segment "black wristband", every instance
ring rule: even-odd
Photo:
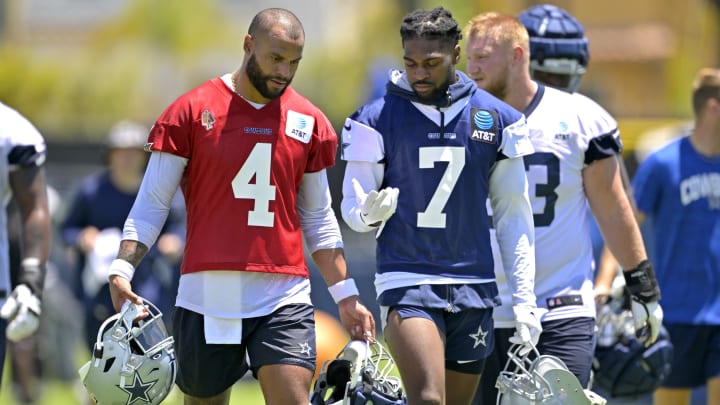
[[[643,260],[636,268],[623,272],[627,288],[631,295],[633,297],[644,303],[660,300],[661,296],[659,287],[652,265],[649,260]]]
[[[44,286],[46,267],[45,263],[39,263],[24,260],[21,265],[21,271],[18,277],[18,284],[24,284],[28,286],[34,295],[41,299]]]

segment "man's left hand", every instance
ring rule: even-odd
[[[657,339],[662,325],[663,317],[663,310],[657,301],[653,301],[645,303],[635,298],[632,298],[631,306],[637,338],[647,347],[654,343]]]
[[[352,339],[366,340],[369,337],[375,337],[375,322],[372,314],[360,301],[358,295],[354,295],[341,300],[338,304],[339,313],[341,321],[346,330],[350,333]]]

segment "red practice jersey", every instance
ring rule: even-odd
[[[182,274],[210,270],[254,271],[309,276],[304,256],[299,218],[296,209],[297,192],[304,173],[319,171],[334,164],[337,145],[337,136],[326,116],[313,104],[290,87],[279,97],[258,110],[228,88],[221,78],[215,78],[179,97],[160,116],[150,132],[147,149],[176,155],[189,159],[181,183],[187,209],[187,236]]]

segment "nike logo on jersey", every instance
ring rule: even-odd
[[[346,131],[350,131],[352,128],[352,126],[349,122],[343,125],[343,129]]]
[[[471,108],[471,120],[472,124],[471,129],[470,139],[474,141],[478,141],[486,143],[495,144],[497,136],[497,113],[494,111],[476,108]]]
[[[314,117],[296,112],[289,109],[286,118],[285,134],[290,137],[306,144],[310,142],[311,137],[314,126]]]

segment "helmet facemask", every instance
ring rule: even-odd
[[[92,352],[92,359],[79,370],[80,377],[88,392],[99,405],[132,404],[158,404],[168,395],[174,384],[176,369],[172,335],[169,336],[162,320],[162,314],[153,303],[145,300],[143,305],[125,305],[121,312],[110,317],[101,325]],[[143,319],[137,319],[144,314]]]
[[[529,405],[542,404],[565,405],[606,405],[606,400],[593,392],[582,387],[577,379],[559,358],[549,355],[540,355],[535,347],[528,351],[526,346],[513,344],[508,351],[508,360],[496,383],[498,390],[497,404],[504,405]]]
[[[400,379],[392,374],[395,366],[392,358],[382,345],[373,338],[368,341],[353,340],[347,344],[335,359],[326,362],[315,384],[310,401],[312,405],[350,405],[370,403],[377,405],[397,405],[406,404],[407,400],[402,391]]]

